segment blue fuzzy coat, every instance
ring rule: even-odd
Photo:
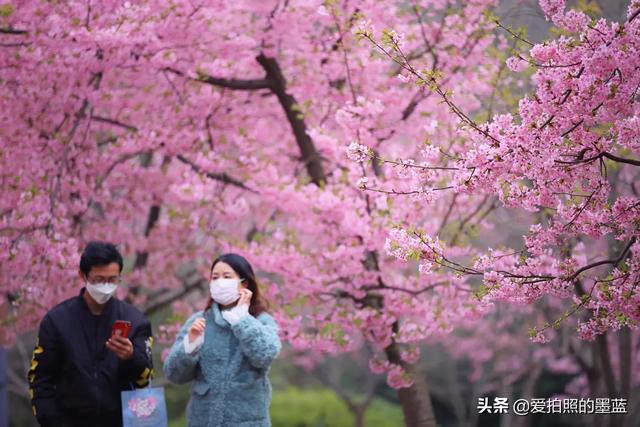
[[[232,326],[223,317],[217,304],[213,304],[206,316],[206,323],[204,343],[198,351],[192,354],[185,354],[183,340],[191,324],[203,313],[199,312],[190,317],[180,331],[163,366],[165,375],[170,381],[178,384],[193,381],[190,400],[187,409],[188,427],[271,427],[269,412],[272,390],[267,375],[271,363],[277,356],[281,349],[277,325],[272,317],[266,313],[262,313],[256,317],[248,316]]]

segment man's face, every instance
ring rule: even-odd
[[[120,269],[118,263],[114,262],[106,265],[93,266],[86,277],[80,270],[79,275],[83,280],[87,280],[88,282],[93,284],[102,283],[110,283],[119,284],[120,278]]]

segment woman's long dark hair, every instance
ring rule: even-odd
[[[213,270],[217,263],[223,262],[229,265],[235,272],[247,287],[252,293],[249,310],[250,315],[256,316],[263,312],[266,312],[268,308],[268,303],[261,295],[256,279],[254,271],[248,261],[240,255],[233,253],[227,253],[220,256],[213,261],[210,272],[210,281],[212,276]],[[204,312],[206,312],[211,308],[214,302],[210,295]]]

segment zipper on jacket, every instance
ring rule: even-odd
[[[98,381],[98,352],[96,352],[96,348],[94,347],[92,356],[93,362],[94,389],[94,393],[96,413],[99,417],[100,414],[100,402],[98,392],[99,392]],[[99,346],[98,341],[98,319],[94,317],[94,343]]]

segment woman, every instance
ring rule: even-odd
[[[175,383],[183,383],[193,380],[187,412],[188,427],[270,427],[269,408],[271,400],[271,385],[267,377],[270,365],[280,352],[281,346],[275,321],[265,310],[265,303],[260,295],[253,270],[246,259],[236,254],[224,254],[214,261],[211,268],[210,297],[205,310],[196,313],[189,318],[178,334],[164,365],[164,373],[169,380]]]

